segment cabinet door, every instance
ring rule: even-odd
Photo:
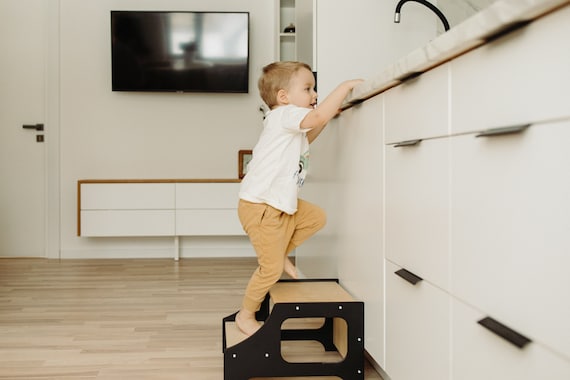
[[[296,35],[296,60],[307,63],[312,67],[313,71],[317,70],[313,52],[314,52],[314,35],[313,31],[314,7],[314,0],[296,0],[295,3]]]
[[[239,183],[176,183],[176,235],[245,235],[237,214]]]
[[[114,209],[118,210],[137,209],[174,209],[174,184],[168,183],[85,183],[81,185],[81,209],[87,209],[94,210],[101,209],[105,210]]]
[[[566,327],[570,319],[570,277],[567,272],[570,267],[570,157],[570,121],[533,126],[519,134],[490,137],[478,137],[467,135],[453,138],[452,143],[452,269],[452,292],[462,299],[493,315],[517,329],[524,331],[531,337],[570,357],[570,329]]]
[[[452,340],[453,354],[452,379],[471,380],[504,380],[508,379],[527,380],[557,380],[570,379],[570,362],[547,350],[538,343],[532,342],[520,349],[477,323],[486,315],[456,300],[452,303],[453,313],[453,327]]]
[[[112,236],[174,236],[174,231],[175,200],[174,193],[174,184],[170,183],[82,183],[81,190],[80,235],[93,237]]]
[[[452,132],[457,133],[548,120],[570,116],[570,51],[567,38],[570,33],[570,6],[542,18],[519,30],[513,32],[452,61]]]
[[[396,274],[402,268],[386,260],[386,363],[385,370],[392,380],[449,379],[450,353],[449,343],[450,337],[450,296],[439,289],[424,281],[413,285]]]
[[[386,144],[415,139],[448,135],[448,114],[449,92],[448,87],[449,65],[445,64],[423,74],[417,78],[409,80],[385,92]]]
[[[246,235],[239,220],[236,209],[191,209],[189,210],[176,210],[176,235],[184,236],[185,235],[208,236],[216,235],[221,236]]]
[[[176,183],[176,209],[237,209],[239,199],[238,195],[240,186],[240,183]]]
[[[383,206],[382,202],[383,180],[382,171],[383,163],[382,120],[381,113],[382,97],[380,96],[348,111],[341,116],[338,130],[342,147],[337,150],[341,163],[335,167],[341,180],[339,193],[344,202],[340,203],[336,200],[335,208],[341,208],[336,220],[331,221],[338,226],[336,244],[339,251],[339,277],[343,285],[355,296],[366,303],[365,314],[365,328],[367,332],[366,349],[382,366],[384,333],[383,328],[383,283],[381,274],[383,270]]]
[[[412,146],[386,146],[385,187],[386,230],[385,248],[386,258],[413,271],[423,278],[445,289],[449,288],[449,153],[449,138],[442,138],[423,141]]]
[[[81,236],[88,237],[115,237],[138,236],[174,236],[175,232],[175,210],[83,210],[81,213]]]

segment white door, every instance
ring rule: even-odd
[[[24,129],[23,125],[43,124],[45,115],[45,77],[47,42],[46,29],[47,0],[0,0],[0,257],[12,256],[21,257],[45,257],[45,143],[35,141],[45,133],[34,129]],[[49,131],[49,126],[44,127]]]

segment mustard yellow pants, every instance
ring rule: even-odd
[[[258,260],[258,266],[249,281],[241,307],[252,312],[258,311],[262,302],[269,290],[280,278],[283,271],[285,257],[296,247],[300,245],[324,226],[326,222],[326,214],[321,208],[306,201],[299,199],[297,212],[292,215],[288,214],[263,203],[253,203],[242,200],[239,201],[238,210],[239,219],[253,246]]]

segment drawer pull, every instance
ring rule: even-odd
[[[423,139],[417,139],[413,140],[403,141],[395,144],[394,146],[395,148],[400,147],[405,147],[418,145],[422,140]]]
[[[490,317],[486,317],[478,321],[479,324],[501,337],[517,347],[522,349],[526,345],[532,341],[532,340],[522,335]]]
[[[523,124],[514,126],[494,128],[488,129],[476,135],[476,137],[490,137],[503,135],[520,133],[526,130],[532,124]]]
[[[424,279],[422,279],[422,278],[409,271],[405,269],[401,269],[397,271],[396,270],[395,274],[407,281],[413,285],[415,285]]]
[[[420,75],[424,73],[420,71],[419,72],[411,71],[413,72],[406,73],[395,79],[399,80],[401,82],[405,82],[405,81],[414,79],[420,76]]]

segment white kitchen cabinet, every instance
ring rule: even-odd
[[[570,379],[570,367],[568,361],[536,342],[530,342],[522,348],[516,346],[480,325],[478,321],[487,317],[487,315],[455,299],[452,304],[453,324],[452,342],[453,354],[452,379],[471,380],[504,380],[508,379],[527,380],[559,380]]]
[[[453,134],[492,128],[508,126],[531,122],[537,122],[570,116],[570,50],[568,44],[570,7],[565,7],[521,29],[508,34],[467,54],[457,58],[451,62],[452,78],[451,86],[453,97],[451,108]]]
[[[449,295],[426,281],[420,281],[414,285],[397,274],[402,268],[386,260],[386,361],[385,370],[392,380],[403,380],[436,379],[441,380],[450,379],[449,373],[450,363],[450,299]]]
[[[449,85],[449,65],[445,64],[430,71],[428,75],[422,75],[416,78],[405,81],[399,85],[385,92],[386,144],[430,137],[446,136],[449,132]]]
[[[386,258],[412,271],[421,277],[445,289],[449,289],[449,232],[450,228],[449,211],[449,138],[439,138],[402,146],[387,145],[385,156],[385,209],[386,221],[385,254]]]
[[[340,164],[336,167],[342,180],[338,192],[352,201],[343,206],[336,222],[340,231],[337,242],[337,249],[343,253],[339,258],[339,277],[343,286],[358,299],[365,302],[365,329],[367,333],[365,348],[378,362],[382,361],[384,351],[383,298],[383,284],[382,277],[377,275],[383,271],[383,205],[382,201],[383,183],[382,169],[383,165],[383,153],[378,144],[382,144],[383,134],[381,112],[383,100],[381,96],[349,111],[339,122],[339,139],[345,148],[340,153]]]
[[[566,273],[570,265],[570,151],[566,146],[570,138],[570,50],[565,49],[569,26],[570,7],[566,6],[524,27],[479,47],[348,109],[327,130],[313,152],[322,176],[311,193],[326,199],[334,192],[334,200],[327,203],[335,223],[327,236],[331,250],[339,257],[338,274],[344,284],[384,313],[385,319],[368,321],[366,339],[385,339],[384,351],[373,351],[372,356],[392,380],[421,379],[537,379],[560,380],[570,378],[570,329],[566,328],[570,315],[568,296],[570,277]],[[522,350],[477,323],[487,316],[531,340]],[[377,122],[386,131],[382,145],[355,133]],[[375,178],[381,178],[381,188],[376,190],[383,216],[378,232],[371,228],[377,215],[368,191],[377,187]],[[393,273],[403,268],[424,279],[414,286]],[[372,273],[377,267],[375,232],[379,236],[385,271]],[[384,306],[365,287],[366,282],[385,294]],[[318,50],[339,56],[343,53],[321,43]],[[338,67],[325,68],[326,86],[336,75],[329,74]],[[309,244],[300,249],[300,263],[313,245]]]
[[[301,271],[310,278],[338,277],[342,285],[354,298],[365,302],[365,349],[381,367],[384,362],[384,334],[383,227],[383,127],[382,120],[383,97],[379,96],[342,113],[342,117],[333,120],[316,142],[312,144],[309,174],[305,185],[301,192],[301,197],[324,208],[327,213],[327,226],[297,249],[296,262]]]
[[[570,359],[570,329],[565,327],[570,319],[570,307],[567,294],[570,289],[570,277],[567,272],[570,267],[570,151],[567,144],[570,139],[570,120],[534,125],[519,133],[489,137],[459,136],[452,139],[452,170],[451,187],[453,232],[451,241],[452,251],[452,292],[459,298],[493,315],[566,356]]]

